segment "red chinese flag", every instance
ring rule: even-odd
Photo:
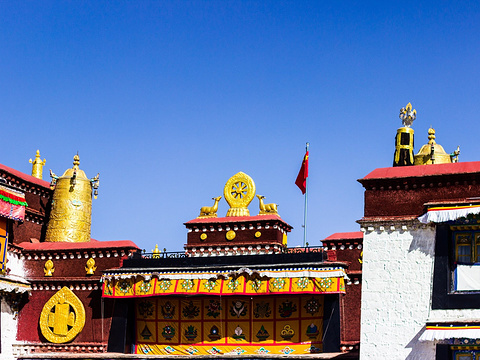
[[[296,179],[295,184],[299,187],[302,192],[302,194],[305,194],[306,190],[306,182],[308,175],[308,162],[309,152],[307,151],[305,155],[302,163],[301,168]]]

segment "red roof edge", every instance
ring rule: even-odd
[[[363,233],[362,231],[358,231],[356,232],[341,232],[335,233],[331,235],[324,239],[325,240],[338,240],[357,239],[363,239]]]
[[[42,180],[14,169],[9,167],[2,164],[0,164],[0,170],[2,170],[27,182],[31,183],[50,189],[50,183],[44,180]]]
[[[453,163],[441,164],[420,165],[396,167],[378,168],[368,174],[363,178],[357,180],[361,183],[369,180],[382,179],[405,178],[412,177],[435,176],[442,175],[457,174],[480,173],[480,161],[476,161],[474,162]]]
[[[125,248],[140,249],[133,241],[127,240],[105,241],[100,241],[92,239],[88,242],[75,243],[65,242],[45,242],[37,243],[23,242],[17,245],[25,250],[36,251],[42,250],[44,251],[53,250],[69,250],[92,249],[106,249]]]
[[[196,218],[191,220],[184,223],[184,225],[203,224],[217,224],[245,222],[266,221],[280,221],[288,227],[293,229],[293,227],[284,221],[280,216],[276,214],[270,215],[258,215],[252,216],[230,217],[226,217],[204,218]]]

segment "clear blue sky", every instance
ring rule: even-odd
[[[363,216],[363,188],[356,180],[376,168],[392,166],[395,130],[401,125],[397,112],[410,101],[419,113],[413,127],[416,133],[416,152],[427,140],[427,127],[434,125],[438,141],[449,153],[461,144],[461,161],[480,161],[477,120],[480,112],[480,3],[476,1],[449,2],[437,1],[424,2],[262,1],[122,1],[0,1],[0,115],[3,136],[0,162],[30,174],[29,160],[38,148],[47,160],[44,176],[48,182],[48,168],[59,174],[72,165],[73,155],[79,150],[82,168],[90,178],[100,171],[100,195],[93,205],[92,237],[101,240],[130,239],[150,251],[156,243],[170,250],[181,250],[187,236],[183,223],[196,217],[201,206],[212,205],[212,197],[222,195],[225,181],[240,170],[254,178],[258,193],[266,196],[266,202],[277,202],[282,219],[294,226],[288,245],[302,244],[303,196],[294,183],[304,153],[305,141],[310,141],[310,170],[308,240],[313,245],[334,232],[360,230],[356,221]],[[229,206],[222,199],[218,216],[224,216]],[[257,199],[250,206],[251,214],[258,214]]]

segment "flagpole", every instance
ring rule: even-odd
[[[307,233],[307,205],[308,185],[308,175],[306,179],[305,189],[305,193],[304,212],[304,232],[303,243],[303,247],[306,247]],[[309,144],[307,141],[306,146],[306,154],[308,153],[309,149]]]

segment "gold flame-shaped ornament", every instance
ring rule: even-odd
[[[85,266],[86,274],[89,275],[93,275],[95,272],[97,268],[95,265],[95,261],[93,258],[89,258],[86,263],[86,268]]]
[[[53,343],[65,343],[72,340],[83,330],[85,323],[85,309],[80,299],[67,287],[63,287],[46,302],[40,315],[39,325],[42,333],[46,340]]]
[[[53,276],[53,274],[55,270],[54,266],[53,261],[49,259],[50,260],[47,260],[44,266],[44,271],[45,277],[49,277]]]
[[[91,226],[92,194],[92,189],[95,189],[96,195],[99,181],[99,173],[94,179],[88,179],[83,171],[79,167],[80,159],[77,153],[74,157],[73,167],[66,170],[60,178],[51,171],[52,183],[55,187],[53,197],[51,210],[46,235],[46,242],[90,242]]]
[[[29,160],[29,161],[32,165],[32,171],[31,175],[36,178],[41,179],[43,178],[43,167],[46,163],[46,159],[45,158],[42,162],[40,155],[40,151],[38,149],[36,152],[36,156],[34,160],[30,159]]]

